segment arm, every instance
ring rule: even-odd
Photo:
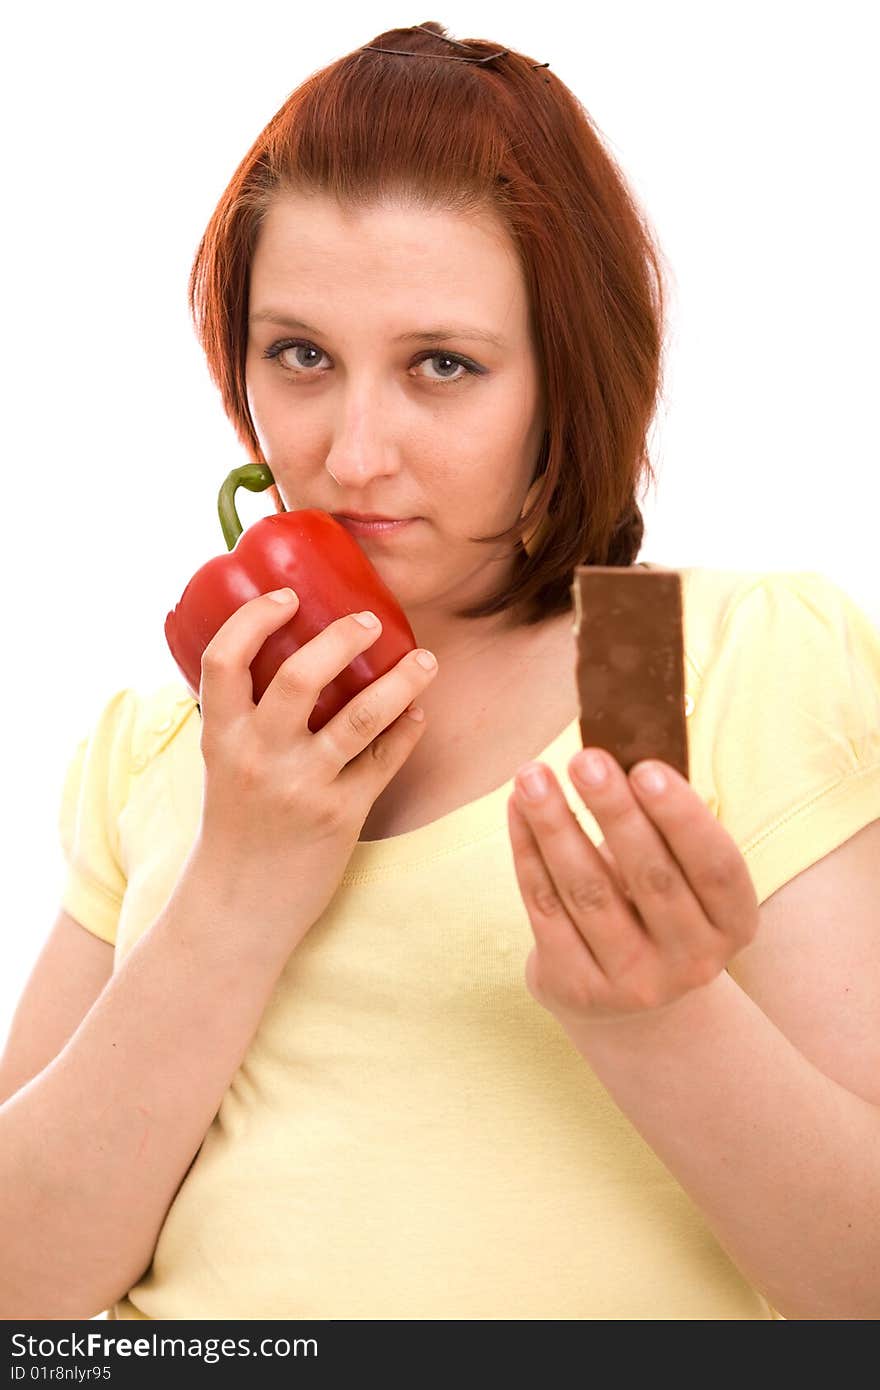
[[[665,1012],[628,1020],[618,1031],[562,1026],[625,1114],[696,1203],[735,1264],[785,1318],[846,1320],[880,1318],[880,1109],[823,1074],[800,1053],[726,972],[712,983],[688,994]]]
[[[62,1050],[113,976],[114,946],[85,927],[62,907],[59,911],[52,929],[35,962],[16,1006],[0,1061],[0,1105],[45,1068]]]
[[[530,990],[553,1014],[617,1103],[692,1198],[733,1260],[786,1318],[874,1319],[880,1315],[880,943],[875,908],[880,898],[880,822],[874,822],[778,891],[759,911],[745,863],[731,839],[684,780],[667,767],[667,791],[651,798],[613,762],[604,786],[582,791],[608,840],[598,849],[580,832],[557,785],[522,815],[513,797],[509,809],[517,872],[537,941],[525,973]],[[579,783],[578,758],[568,769]]]
[[[254,899],[237,898],[207,861],[193,854],[162,914],[134,947],[58,1057],[0,1106],[0,1226],[4,1236],[0,1271],[0,1314],[3,1318],[80,1319],[92,1317],[124,1295],[149,1266],[165,1216],[245,1054],[288,955],[282,932],[254,932]]]

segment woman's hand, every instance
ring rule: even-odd
[[[283,661],[256,705],[250,667],[268,636],[290,620],[300,601],[292,589],[256,597],[237,608],[208,643],[201,658],[201,751],[205,765],[202,814],[194,863],[199,874],[207,869],[220,897],[242,911],[230,915],[234,930],[245,913],[255,940],[264,933],[273,949],[280,941],[290,953],[325,909],[335,893],[371,807],[412,752],[426,727],[424,720],[406,714],[437,674],[437,662],[427,669],[419,663],[420,648],[405,654],[391,669],[360,691],[316,733],[309,731],[308,718],[321,691],[378,638],[382,623],[364,627],[353,614],[333,621]]]
[[[543,764],[531,763],[519,769],[508,805],[508,821],[516,875],[536,941],[526,963],[526,984],[534,998],[563,1022],[602,1023],[632,1018],[665,1009],[687,993],[711,982],[757,932],[760,911],[749,871],[736,844],[683,776],[664,762],[639,763],[627,776],[618,762],[600,749],[578,752],[567,766],[571,781],[606,837],[598,849],[582,830],[553,772]],[[544,796],[529,800],[525,775],[539,767],[548,782]],[[639,786],[638,773],[649,768],[664,773],[665,788],[655,792]],[[591,785],[582,775],[589,756],[599,757],[606,770],[604,781]]]

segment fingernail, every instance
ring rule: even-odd
[[[578,754],[574,764],[574,770],[577,776],[587,784],[597,786],[604,782],[607,776],[607,763],[602,755],[594,752]]]
[[[367,628],[374,628],[379,626],[379,620],[373,612],[366,610],[353,615],[356,621],[360,624]]]
[[[540,800],[545,796],[548,790],[548,783],[545,773],[539,768],[531,768],[521,774],[519,780],[525,795],[531,800]]]
[[[290,588],[283,588],[269,593],[268,592],[267,597],[279,603],[285,604],[291,602],[296,596],[294,591]]]
[[[437,664],[436,659],[431,652],[424,650],[417,650],[415,659],[424,669],[429,670],[434,668]]]
[[[660,769],[653,765],[648,764],[632,770],[631,774],[638,786],[647,792],[659,793],[666,788],[666,777]]]

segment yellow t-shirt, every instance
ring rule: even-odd
[[[409,834],[356,845],[334,898],[291,957],[161,1231],[150,1271],[108,1315],[120,1319],[771,1319],[779,1316],[731,1263],[696,1206],[608,1094],[554,1019],[527,993],[523,967],[534,940],[515,877],[506,819],[511,782]],[[691,783],[739,844],[761,900],[880,815],[880,636],[863,612],[833,582],[816,573],[755,573],[682,569]],[[59,824],[70,867],[62,904],[84,927],[116,946],[116,967],[164,907],[197,833],[203,786],[199,712],[186,687],[175,682],[144,698],[129,688],[114,694],[69,764]],[[597,843],[603,836],[567,778],[566,764],[581,744],[576,719],[538,756],[555,771],[583,829]]]

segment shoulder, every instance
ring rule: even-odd
[[[179,732],[192,713],[197,710],[197,703],[185,685],[176,680],[145,691],[133,686],[121,687],[105,698],[77,746],[74,761],[78,764],[111,764],[122,773],[124,767],[131,772],[141,771]]]
[[[134,772],[140,772],[173,741],[193,716],[197,716],[198,704],[186,685],[179,681],[171,681],[146,692],[133,690],[129,692],[133,700],[133,715],[131,745],[131,765]]]
[[[789,648],[820,651],[843,658],[851,654],[854,639],[867,654],[872,654],[879,639],[871,620],[850,595],[829,576],[816,571],[742,571],[696,567],[681,569],[686,651],[701,676],[726,650],[758,646],[771,639],[778,654]]]
[[[694,679],[695,702],[689,724],[692,779],[745,855],[761,901],[876,816],[876,788],[880,767],[880,636],[868,616],[845,590],[827,575],[812,571],[737,572],[701,570],[687,571],[685,610],[688,649],[699,671]]]
[[[822,729],[836,741],[842,733],[858,744],[880,740],[880,634],[870,617],[846,591],[830,577],[817,571],[745,572],[695,569],[683,571],[685,645],[704,707],[713,707],[727,732],[739,709],[750,740],[758,736],[755,720],[759,714],[763,725],[784,721],[792,736],[796,730],[809,746]]]
[[[683,593],[696,616],[711,615],[723,621],[745,601],[788,594],[806,605],[818,603],[822,607],[856,602],[837,582],[825,573],[811,570],[742,570],[701,567],[684,567],[677,570],[682,580]],[[659,569],[668,567],[650,566]]]

